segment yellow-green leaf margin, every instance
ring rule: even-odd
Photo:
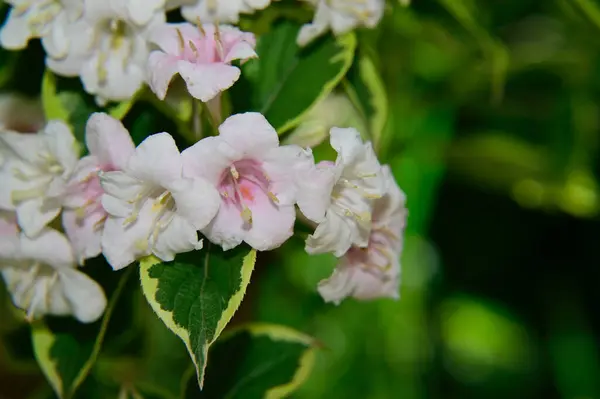
[[[330,63],[342,61],[344,62],[337,75],[323,86],[323,88],[317,97],[313,100],[312,105],[299,115],[293,119],[288,121],[277,130],[279,135],[283,134],[299,125],[311,110],[316,106],[335,89],[345,76],[350,68],[352,66],[357,45],[357,40],[354,32],[350,32],[336,38],[336,42],[341,48],[340,52],[330,59]]]
[[[192,350],[189,332],[184,328],[176,324],[172,313],[161,308],[160,304],[154,299],[158,288],[158,279],[150,278],[149,272],[151,267],[162,262],[161,260],[153,256],[149,256],[140,260],[140,275],[142,290],[146,298],[154,311],[170,330],[178,336],[184,343],[196,368],[198,376],[198,383],[202,388],[207,362],[205,361],[203,365],[198,365],[194,351]],[[236,292],[230,297],[225,310],[221,315],[216,327],[214,334],[209,340],[204,342],[202,349],[205,360],[207,357],[209,348],[216,341],[239,307],[243,299],[253,271],[256,260],[256,251],[252,250],[244,257],[241,269],[241,276],[240,285]]]

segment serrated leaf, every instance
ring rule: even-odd
[[[200,394],[188,385],[187,397],[216,399],[225,398],[232,399],[236,398],[251,399],[257,398],[276,399],[288,397],[307,379],[313,367],[317,346],[314,339],[302,333],[287,327],[273,324],[256,323],[236,328],[223,335],[211,351],[212,360],[207,369],[206,386]],[[237,361],[232,364],[231,359],[235,357]]]
[[[96,361],[102,346],[113,311],[127,281],[132,269],[128,269],[120,277],[117,287],[113,292],[102,319],[95,323],[82,325],[73,319],[62,318],[50,319],[45,322],[39,321],[32,325],[32,341],[35,357],[43,372],[56,394],[60,398],[71,398],[86,379]]]
[[[332,91],[345,75],[352,63],[356,46],[356,37],[352,32],[336,38],[329,36],[322,38],[307,48],[300,48],[296,43],[296,38],[301,25],[287,21],[280,23],[267,33],[259,38],[257,49],[260,58],[245,65],[243,74],[249,81],[250,103],[236,108],[238,112],[251,110],[261,112],[277,130],[281,134],[297,126],[309,110]]]
[[[365,54],[361,54],[354,70],[350,72],[345,86],[348,96],[358,110],[366,120],[369,130],[368,135],[374,146],[377,150],[382,144],[382,137],[388,117],[388,112],[389,108],[387,96],[384,84],[371,57]]]
[[[208,350],[219,336],[240,305],[250,280],[256,258],[256,251],[241,247],[225,252],[214,245],[201,251],[183,255],[174,262],[162,263],[156,257],[147,257],[140,262],[140,274],[143,293],[153,309],[167,327],[183,340],[196,367],[198,383],[202,388],[207,361]],[[186,258],[192,258],[192,262],[180,262]]]

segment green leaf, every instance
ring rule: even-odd
[[[317,103],[328,95],[339,83],[345,75],[352,63],[356,46],[356,37],[351,33],[338,37],[326,36],[307,48],[299,48],[295,41],[301,25],[290,22],[282,22],[275,26],[270,32],[260,37],[257,46],[257,52],[261,58],[254,60],[244,66],[244,76],[249,80],[250,104],[246,104],[236,111],[244,111],[251,110],[261,112],[277,130],[281,134],[298,125],[309,110]]]
[[[382,136],[387,122],[389,105],[384,84],[371,57],[365,54],[361,54],[355,69],[351,70],[347,82],[346,80],[345,88],[349,98],[367,122],[369,129],[368,135],[374,146],[377,150],[382,144]]]
[[[225,398],[232,399],[237,398],[250,399],[257,398],[276,399],[288,397],[307,379],[313,367],[317,348],[316,340],[288,327],[272,324],[257,323],[236,328],[223,335],[211,351],[211,362],[207,369],[206,385],[200,394],[192,384],[188,384],[187,397],[216,399]],[[233,358],[237,359],[235,363],[230,362]]]
[[[207,361],[208,349],[217,339],[240,305],[249,283],[256,259],[256,251],[241,247],[225,252],[214,245],[201,251],[182,255],[174,262],[162,263],[155,257],[147,257],[140,262],[140,270],[142,289],[145,296],[152,308],[167,327],[183,340],[196,367],[198,382],[202,388]],[[187,259],[192,261],[179,261]]]
[[[70,318],[63,318],[49,319],[45,322],[40,321],[32,324],[32,342],[36,359],[48,381],[59,398],[71,398],[89,374],[99,355],[113,311],[127,281],[127,278],[133,269],[131,268],[123,273],[113,293],[101,320],[91,324],[81,324]]]
[[[41,92],[42,104],[46,120],[59,119],[69,124],[73,130],[75,135],[79,142],[84,143],[85,131],[85,126],[91,113],[96,112],[105,112],[117,119],[122,120],[128,113],[139,96],[139,93],[135,95],[129,100],[113,104],[103,108],[99,107],[94,101],[92,97],[83,91],[82,85],[74,85],[72,80],[63,79],[59,80],[52,72],[46,69],[42,81],[42,87]],[[63,85],[59,84],[62,80]]]

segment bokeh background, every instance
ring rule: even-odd
[[[339,306],[324,304],[316,291],[316,282],[329,275],[336,261],[329,256],[309,256],[304,253],[301,239],[290,240],[281,252],[264,255],[237,319],[268,321],[291,326],[315,336],[324,344],[311,377],[294,398],[331,398],[406,399],[531,398],[600,399],[600,328],[599,295],[600,192],[598,187],[600,126],[600,4],[594,0],[415,0],[408,8],[392,0],[378,30],[360,32],[359,39],[373,50],[371,54],[384,82],[389,102],[389,116],[379,157],[390,166],[408,198],[409,216],[405,242],[400,301],[385,300],[363,303],[348,299]],[[47,386],[32,357],[28,331],[4,302],[0,311],[0,399],[47,395]],[[17,91],[36,97],[43,66],[42,52],[35,44],[22,54],[0,52],[0,83],[5,93]],[[113,353],[134,347],[135,337],[116,330]],[[24,75],[40,77],[37,81],[21,82]],[[141,321],[148,309],[140,305]],[[2,286],[0,298],[7,302]]]

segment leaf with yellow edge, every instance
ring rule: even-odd
[[[133,269],[128,269],[121,272],[115,288],[111,290],[109,302],[102,318],[96,322],[89,324],[82,324],[73,319],[53,318],[47,317],[45,321],[37,321],[32,326],[32,341],[35,357],[43,372],[58,398],[71,398],[82,385],[90,373],[100,353],[110,321],[118,301]]]
[[[297,126],[317,103],[322,100],[340,83],[352,64],[357,43],[354,33],[345,34],[338,37],[327,36],[304,48],[300,48],[295,42],[301,25],[290,21],[277,23],[268,33],[261,36],[257,45],[257,52],[261,58],[249,62],[245,65],[243,75],[247,82],[234,86],[234,90],[244,90],[244,94],[232,95],[232,100],[239,101],[233,105],[236,112],[249,111],[257,111],[262,113],[276,129],[278,133],[282,134]],[[240,105],[246,98],[250,103]]]
[[[143,259],[140,263],[140,276],[143,293],[154,311],[170,330],[183,340],[196,367],[198,382],[202,388],[207,362],[208,350],[229,322],[240,305],[250,281],[256,258],[256,252],[243,246],[225,252],[214,245],[203,250],[181,255],[173,262],[163,263],[153,256]]]
[[[376,149],[380,148],[382,144],[382,138],[388,118],[389,108],[388,100],[384,84],[375,64],[370,56],[366,54],[362,54],[358,57],[358,61],[348,74],[348,77],[344,84],[345,91],[359,113],[364,119],[368,127],[368,132],[361,132],[371,140]]]
[[[192,384],[188,384],[186,398],[209,398],[213,399],[226,398],[231,399],[254,398],[277,399],[288,397],[292,394],[305,382],[313,368],[318,345],[312,337],[285,326],[263,323],[253,323],[232,329],[222,336],[211,350],[211,362],[207,368],[205,388],[199,393]],[[230,362],[232,358],[236,359],[235,363]]]

